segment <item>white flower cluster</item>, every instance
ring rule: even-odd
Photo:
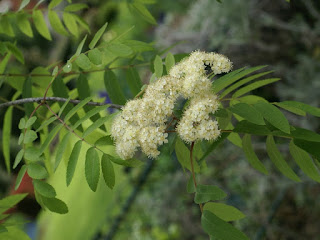
[[[229,72],[232,67],[232,63],[224,56],[219,54],[194,51],[190,56],[171,68],[169,75],[160,78],[155,82],[149,85],[145,92],[143,98],[129,101],[123,108],[121,113],[114,120],[111,134],[115,141],[117,154],[122,158],[127,159],[132,158],[136,150],[140,147],[143,152],[152,158],[156,158],[160,153],[157,148],[164,143],[167,143],[166,123],[168,119],[172,114],[176,100],[181,96],[189,100],[189,104],[177,126],[176,131],[183,140],[190,143],[202,139],[211,140],[215,140],[220,134],[217,121],[211,119],[209,114],[214,112],[218,109],[219,103],[216,96],[211,89],[211,82],[205,74],[209,66],[214,74],[219,74],[223,72]]]

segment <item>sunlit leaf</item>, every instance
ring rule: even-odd
[[[129,46],[119,43],[112,43],[107,46],[106,49],[116,56],[121,57],[125,57],[130,55],[134,52],[132,50]]]
[[[61,3],[63,1],[61,0],[52,0],[49,5],[48,8],[51,9],[55,7]]]
[[[63,25],[57,13],[54,11],[49,10],[48,13],[48,17],[51,25],[54,30],[58,33],[63,35],[68,36],[69,34]]]
[[[23,32],[25,34],[29,37],[33,37],[33,33],[29,19],[27,15],[25,14],[18,14],[17,17],[17,24],[21,32]]]
[[[79,3],[74,3],[76,4],[71,4],[64,8],[64,11],[75,12],[89,7],[88,6],[87,4]]]
[[[93,38],[89,45],[89,48],[92,49],[93,49],[101,37],[105,31],[106,28],[108,24],[108,22],[106,22],[96,33]]]
[[[36,122],[37,118],[36,116],[32,116],[32,117],[28,119],[25,125],[25,128],[29,128],[30,127]]]
[[[48,40],[52,41],[51,35],[47,26],[43,15],[41,10],[34,10],[32,14],[33,21],[37,30],[40,34],[41,35]]]
[[[65,12],[63,12],[63,19],[64,23],[72,35],[74,35],[77,39],[79,35],[79,33],[78,25],[77,24],[75,15],[71,13]]]

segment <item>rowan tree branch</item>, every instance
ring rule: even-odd
[[[25,98],[13,101],[11,101],[3,103],[0,104],[0,109],[4,107],[8,107],[10,106],[23,104],[28,103],[37,102],[35,103],[40,103],[43,101],[43,97],[38,97],[36,98]],[[121,109],[122,107],[122,105],[114,104],[103,103],[95,102],[88,102],[87,105],[96,106],[100,106],[107,105],[111,108]],[[46,101],[61,102],[65,102],[69,100],[67,98],[55,97],[46,97]],[[81,102],[81,100],[74,100],[72,99],[68,102],[75,105]]]

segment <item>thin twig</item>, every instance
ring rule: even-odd
[[[43,97],[39,97],[35,98],[25,98],[0,104],[0,110],[2,107],[6,107],[14,105],[18,105],[22,104],[35,102],[36,103],[40,103],[43,101]],[[122,105],[113,104],[94,102],[89,102],[85,105],[98,106],[109,105],[110,108],[122,109]],[[55,97],[46,97],[46,101],[60,102],[64,102],[68,101],[68,100],[67,98]],[[72,100],[74,99],[70,100],[69,101],[69,103],[76,104],[78,104],[82,101],[80,100]]]

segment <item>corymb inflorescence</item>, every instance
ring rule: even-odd
[[[217,94],[212,93],[211,82],[207,75],[208,68],[215,74],[225,73],[231,70],[232,64],[228,58],[220,54],[195,51],[191,55],[172,67],[168,75],[162,77],[148,86],[142,98],[128,101],[126,105],[122,108],[122,112],[114,119],[111,134],[115,141],[116,149],[119,156],[123,159],[131,159],[139,147],[148,157],[155,158],[160,154],[158,147],[167,142],[168,133],[166,133],[168,119],[172,116],[176,101],[180,97],[188,99],[189,103],[175,129],[181,139],[188,143],[203,140],[214,140],[218,138],[220,134],[217,121],[213,119],[210,115],[218,109],[219,105]]]

